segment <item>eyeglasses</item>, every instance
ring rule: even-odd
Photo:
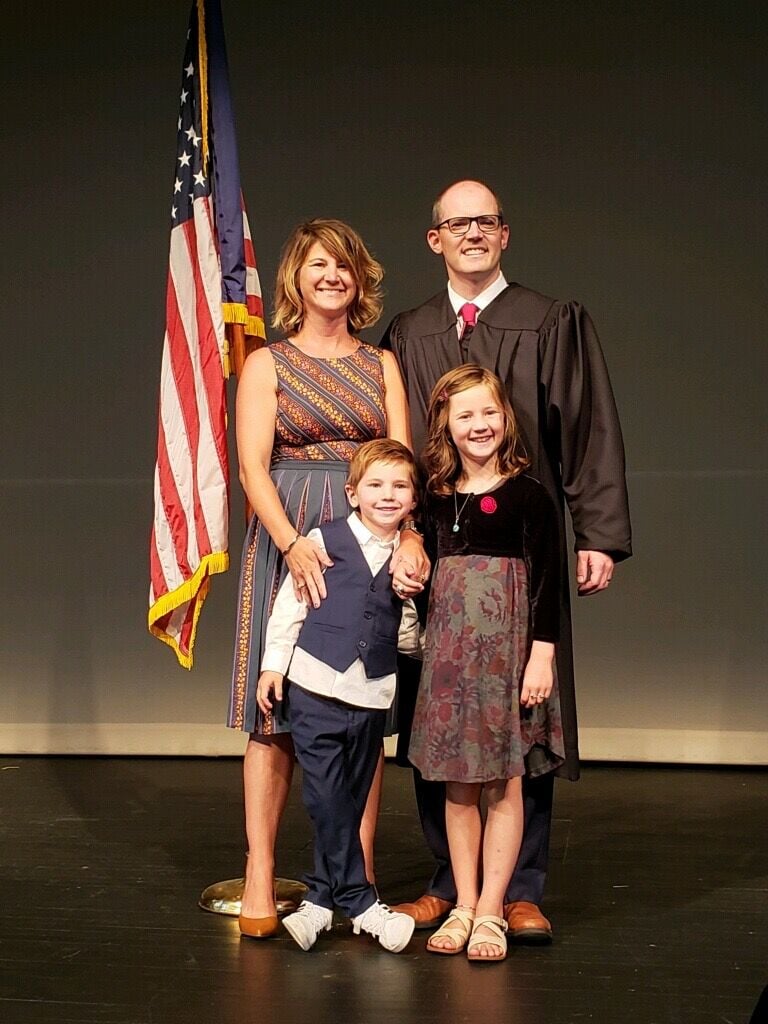
[[[458,236],[466,234],[474,221],[482,233],[490,234],[497,230],[503,223],[503,217],[497,213],[472,217],[455,217],[449,218],[436,225],[434,229],[438,230],[443,227],[447,227],[451,234]]]

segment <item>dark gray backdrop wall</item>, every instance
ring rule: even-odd
[[[457,176],[480,176],[501,192],[512,231],[506,275],[561,298],[579,297],[593,314],[603,340],[625,429],[637,557],[619,568],[610,594],[576,603],[577,659],[583,751],[592,757],[747,762],[768,761],[768,711],[765,700],[765,344],[762,320],[766,274],[766,16],[757,4],[474,3],[360,5],[262,4],[224,0],[244,188],[265,288],[269,294],[281,243],[296,221],[312,215],[339,215],[359,228],[387,269],[387,318],[441,288],[444,276],[423,239],[433,196]],[[188,4],[88,4],[76,0],[43,22],[26,10],[6,15],[2,66],[5,266],[1,281],[4,357],[0,486],[4,510],[0,748],[10,751],[213,752],[242,749],[242,738],[223,729],[234,616],[236,569],[216,580],[201,621],[195,669],[188,675],[145,629],[148,538],[178,89]],[[230,533],[235,564],[243,528],[238,494]]]

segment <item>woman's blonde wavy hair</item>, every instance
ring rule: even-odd
[[[383,306],[381,284],[384,274],[383,268],[369,253],[361,237],[348,225],[336,219],[314,219],[297,225],[283,247],[277,274],[272,325],[289,336],[301,328],[304,317],[303,302],[298,283],[300,270],[312,246],[318,241],[336,260],[343,262],[348,266],[356,286],[356,295],[348,310],[348,323],[351,331],[356,332],[373,325],[380,317]]]
[[[475,364],[465,364],[441,376],[435,386],[429,402],[427,429],[428,436],[424,452],[424,460],[428,473],[427,490],[440,495],[451,494],[462,472],[462,463],[449,429],[450,398],[476,386],[486,386],[504,415],[504,437],[497,454],[498,472],[506,477],[515,476],[527,469],[530,463],[522,445],[514,413],[501,380],[496,374]]]

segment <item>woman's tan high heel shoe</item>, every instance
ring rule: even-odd
[[[239,923],[239,927],[241,935],[257,939],[263,939],[274,937],[279,932],[279,923],[277,915],[257,918],[250,918],[240,915],[238,919]]]
[[[245,936],[257,939],[265,939],[276,936],[280,928],[277,914],[264,917],[254,918],[245,917],[241,914],[238,919],[241,936]],[[277,904],[277,890],[274,886],[273,893],[275,904]]]

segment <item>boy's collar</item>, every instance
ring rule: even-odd
[[[364,524],[356,511],[353,511],[349,516],[347,521],[352,531],[359,543],[363,544],[372,539],[377,543],[383,547],[391,548],[393,550],[397,548],[399,541],[399,532],[396,532],[392,540],[387,541],[375,534]]]

